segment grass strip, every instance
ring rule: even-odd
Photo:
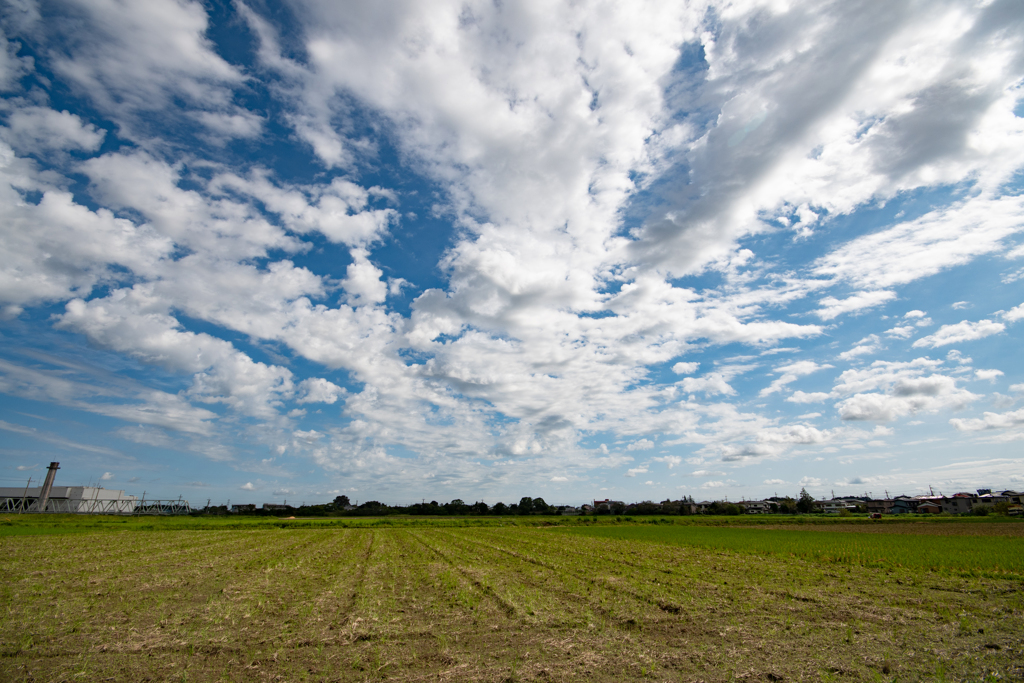
[[[970,536],[937,536],[867,533],[838,533],[815,529],[791,530],[744,528],[661,526],[628,526],[555,528],[551,532],[610,539],[629,540],[727,550],[744,553],[792,556],[828,563],[853,564],[876,568],[900,568],[957,572],[967,576],[983,576],[1024,578],[1024,539],[1012,537]]]

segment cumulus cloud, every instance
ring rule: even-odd
[[[973,419],[957,418],[950,419],[949,423],[960,431],[977,431],[1009,428],[1024,425],[1024,409],[1003,413],[985,412],[982,418]]]
[[[944,325],[934,334],[923,337],[913,343],[913,348],[921,348],[926,347],[935,348],[952,344],[980,339],[1003,332],[1005,328],[1004,324],[986,320],[974,322],[964,320],[957,324]]]
[[[308,403],[322,403],[333,404],[337,401],[339,397],[346,393],[345,389],[336,385],[329,381],[322,378],[308,378],[299,383],[297,387],[298,393],[297,403],[301,404]]]
[[[871,367],[861,370],[848,370],[841,374],[832,392],[834,396],[849,395],[835,405],[841,419],[886,422],[918,412],[932,412],[942,409],[959,409],[981,397],[957,386],[956,379],[933,372],[941,365],[941,361],[920,358],[909,362],[896,362],[876,361]]]
[[[1011,323],[1024,318],[1024,304],[1021,304],[1002,314],[1003,319]]]
[[[941,303],[923,299],[885,330],[866,329],[917,281],[1010,249],[1022,226],[1022,198],[1004,190],[1024,155],[1018,103],[1021,41],[998,17],[1000,3],[918,9],[897,4],[867,12],[855,3],[795,3],[785,6],[663,4],[647,8],[446,2],[407,6],[296,4],[287,32],[255,5],[236,3],[228,10],[248,26],[256,61],[227,62],[204,4],[157,0],[128,6],[106,1],[43,7],[30,32],[48,81],[5,101],[0,139],[0,300],[4,317],[88,340],[96,352],[119,357],[149,381],[128,388],[45,363],[4,362],[0,385],[6,392],[122,419],[121,437],[165,448],[204,439],[208,457],[231,459],[234,442],[223,433],[244,422],[255,441],[371,487],[374,481],[561,481],[563,468],[621,468],[630,456],[579,445],[586,433],[627,445],[623,451],[696,446],[700,457],[738,460],[779,457],[794,445],[822,446],[856,437],[766,413],[755,398],[786,393],[800,379],[828,367],[808,357],[864,362],[887,351],[880,337],[909,340]],[[840,375],[831,392],[792,392],[789,404],[835,400],[844,419],[882,419],[959,408],[974,399],[935,360],[881,362]],[[996,334],[1024,315],[1017,306],[999,319],[945,326],[913,347],[936,348]],[[777,259],[760,236],[768,230],[796,240],[829,235],[821,257],[810,263]],[[921,192],[940,197],[924,216],[864,221],[858,212]],[[4,35],[0,85],[14,91],[36,62],[19,58]],[[69,90],[87,106],[52,109],[47,91]],[[793,360],[754,376],[754,362],[786,350]],[[22,314],[43,305],[64,308],[50,323]],[[249,91],[266,93],[270,108],[246,109]],[[668,454],[651,461],[680,465],[682,456]],[[998,370],[977,370],[974,378],[994,380]]]
[[[672,370],[674,373],[683,375],[695,373],[700,365],[698,362],[679,362],[673,365]]]
[[[7,119],[7,128],[0,128],[0,136],[14,149],[22,154],[51,152],[55,150],[71,150],[96,151],[105,137],[105,131],[99,129],[93,124],[84,122],[80,117],[65,110],[59,112],[46,107],[30,106],[14,110]]]
[[[995,379],[1004,375],[1002,371],[995,369],[977,369],[975,372],[975,379],[982,380],[994,381]]]
[[[890,337],[902,339],[907,339],[914,335],[915,330],[915,326],[898,326],[885,331],[885,334]]]
[[[876,354],[882,347],[878,335],[870,335],[862,339],[852,348],[839,354],[839,360],[851,360],[860,356]]]
[[[889,291],[866,291],[860,292],[841,300],[834,297],[827,297],[819,301],[821,308],[816,311],[817,315],[824,320],[831,320],[841,315],[879,306],[896,298],[895,292]]]

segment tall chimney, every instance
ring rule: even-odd
[[[56,474],[56,470],[59,469],[59,462],[51,462],[43,485],[40,494],[36,507],[36,512],[45,512],[48,501]]]

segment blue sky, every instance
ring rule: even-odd
[[[48,461],[61,461],[60,481],[205,502],[323,502],[343,493],[355,500],[514,500],[527,495],[550,501],[751,498],[809,490],[814,496],[1024,486],[1024,368],[1019,351],[1024,322],[1024,10],[1018,2],[860,3],[530,3],[148,2],[19,0],[3,8],[0,63],[0,477],[7,486],[40,479]]]

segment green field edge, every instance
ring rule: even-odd
[[[545,515],[505,516],[469,516],[449,517],[393,515],[382,517],[318,517],[296,518],[229,516],[177,516],[173,517],[81,515],[65,514],[0,514],[0,536],[121,531],[232,530],[284,529],[413,528],[518,527],[560,527],[577,528],[639,526],[711,527],[748,528],[796,525],[812,528],[845,527],[884,528],[891,525],[933,525],[956,524],[984,525],[1024,524],[1024,520],[1006,517],[963,517],[947,516],[925,517],[900,515],[880,520],[863,517],[846,517],[811,515],[719,516],[563,516]]]
[[[1024,580],[1024,537],[971,535],[967,536],[832,532],[822,527],[797,530],[748,527],[715,528],[711,537],[712,527],[653,527],[634,525],[598,527],[558,528],[555,532],[626,542],[633,541],[690,547],[748,555],[801,558],[813,562],[889,570],[929,571],[967,578],[983,578]],[[982,556],[982,550],[996,560],[986,565],[964,566],[968,559]],[[873,555],[867,561],[856,558],[866,554]],[[897,557],[882,559],[887,552]]]

